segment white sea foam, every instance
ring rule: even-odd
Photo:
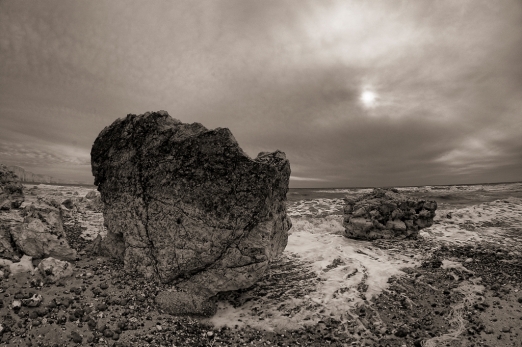
[[[293,227],[283,256],[297,259],[300,267],[297,271],[312,271],[318,277],[306,295],[283,298],[266,296],[255,301],[249,301],[234,309],[230,303],[220,302],[217,314],[209,321],[216,326],[250,326],[271,331],[283,329],[293,329],[315,323],[328,317],[337,319],[342,322],[352,319],[351,312],[359,304],[377,294],[387,287],[387,282],[390,277],[401,273],[401,268],[417,265],[416,261],[404,255],[392,254],[372,246],[370,242],[347,239],[339,233],[343,230],[340,217],[331,218],[301,219],[293,219]],[[296,286],[310,286],[309,282],[301,280]]]
[[[519,248],[522,240],[522,198],[509,198],[458,209],[446,209],[438,210],[432,227],[423,230],[419,233],[425,237],[451,243],[490,242],[506,245],[511,245],[510,247]]]

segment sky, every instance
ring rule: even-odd
[[[292,172],[290,187],[353,187],[430,185],[522,181],[522,1],[518,0],[425,0],[386,0],[364,1],[336,0],[259,0],[53,1],[0,0],[0,163],[23,166],[26,170],[59,178],[91,183],[90,150],[100,130],[127,114],[163,110],[185,123],[199,122],[209,128],[228,127],[242,147],[252,158],[262,151],[283,150],[290,161]]]

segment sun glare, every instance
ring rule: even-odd
[[[365,90],[361,95],[360,99],[364,106],[368,108],[373,107],[376,105],[377,96],[375,92],[369,90]]]

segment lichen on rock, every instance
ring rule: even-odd
[[[417,238],[420,229],[433,225],[433,220],[437,206],[437,202],[416,199],[407,197],[394,188],[382,189],[376,188],[370,193],[355,199],[345,199],[344,218],[345,236],[349,238],[368,240],[398,238]]]
[[[178,287],[192,292],[203,291],[207,297],[218,292],[249,287],[261,277],[271,260],[285,249],[291,223],[286,214],[286,197],[290,173],[290,165],[283,152],[263,153],[253,160],[243,151],[227,128],[209,130],[199,123],[186,124],[172,118],[164,111],[139,115],[131,114],[105,128],[94,142],[91,153],[92,171],[104,205],[103,210],[108,235],[104,242],[112,242],[113,256],[124,261],[125,270],[149,277],[154,277],[165,283],[177,283]]]

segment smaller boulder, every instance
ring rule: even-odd
[[[346,204],[344,208],[344,218],[345,236],[350,238],[367,240],[397,238],[417,238],[420,229],[428,227],[432,225],[437,205],[436,201],[427,201],[410,198],[400,193],[395,189],[380,189],[376,188],[370,193],[362,196],[356,199],[345,199]]]
[[[10,232],[13,240],[19,250],[25,254],[37,258],[52,257],[63,260],[75,260],[77,256],[76,251],[69,246],[63,227],[62,215],[60,210],[50,205],[43,200],[39,199],[38,201],[25,207],[22,211],[22,215],[24,219],[23,223],[10,228]]]
[[[87,201],[86,207],[91,210],[99,212],[101,212],[103,207],[103,204],[100,196],[96,196],[95,198],[88,200]]]
[[[10,270],[11,275],[16,275],[22,273],[31,272],[35,271],[32,262],[32,257],[25,255],[19,260],[21,261],[17,262],[12,262],[8,260],[3,260],[3,258],[1,263],[0,261],[0,265],[8,265]]]
[[[85,198],[90,200],[95,199],[95,198],[100,196],[100,193],[96,190],[92,190],[90,191],[86,194]]]
[[[38,269],[46,281],[50,283],[55,283],[62,279],[73,275],[73,265],[66,261],[63,261],[50,257],[47,258],[42,260],[38,265]]]

